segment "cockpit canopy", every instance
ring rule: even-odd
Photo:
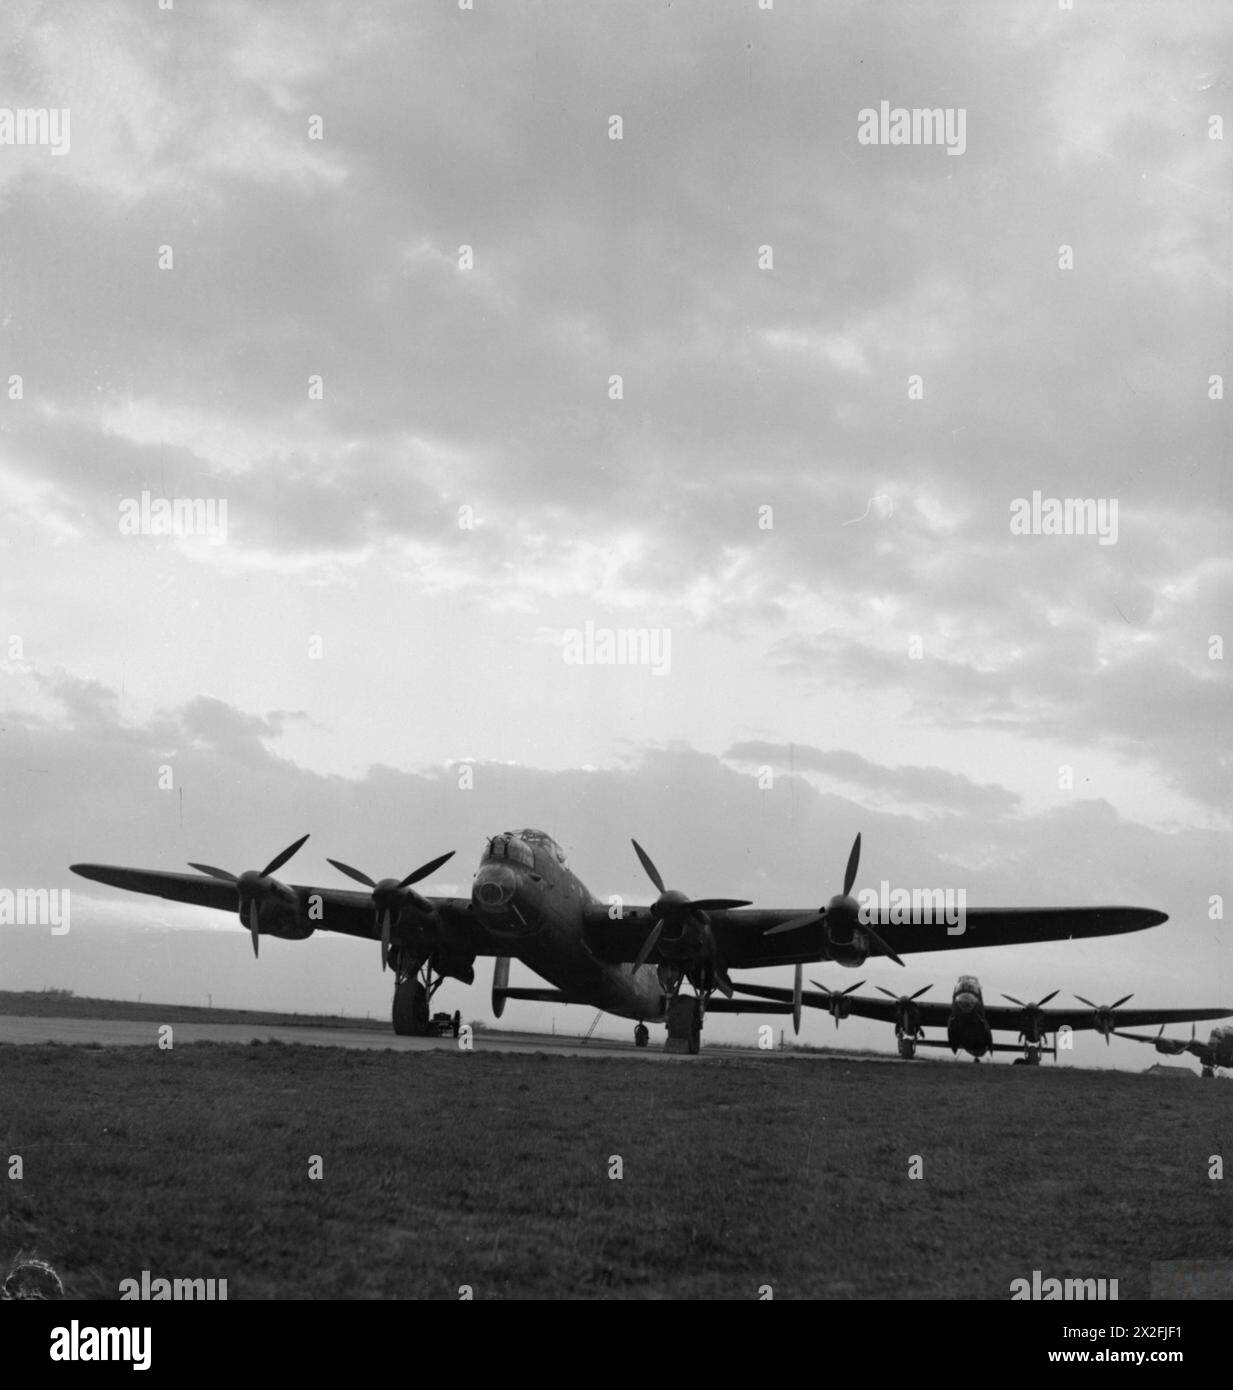
[[[530,869],[534,869],[534,854],[532,849],[519,832],[505,832],[488,840],[484,858],[490,860],[506,861]]]
[[[564,865],[566,861],[564,852],[556,842],[545,832],[531,828],[526,828],[512,833],[528,844],[541,846],[548,852],[557,863]]]
[[[565,864],[564,853],[551,837],[541,831],[529,828],[520,830],[504,832],[488,840],[484,858],[508,861],[529,869],[535,868],[535,847],[543,849],[558,863]]]
[[[981,998],[981,989],[978,979],[973,975],[961,975],[957,980],[954,990],[954,997],[964,994],[971,994]]]

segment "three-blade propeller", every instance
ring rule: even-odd
[[[677,928],[675,935],[682,931],[689,920],[701,920],[697,914],[751,905],[749,901],[724,898],[691,899],[679,891],[666,888],[662,877],[654,863],[636,840],[630,840],[646,873],[658,891],[659,896],[650,909],[653,920],[652,929],[642,944],[635,961],[635,969],[644,964],[654,950],[666,926],[670,924]]]
[[[1036,1041],[1043,1036],[1039,1028],[1038,1020],[1043,1013],[1044,1007],[1061,991],[1055,990],[1038,1001],[1032,1002],[1025,1002],[1003,993],[1001,997],[1023,1010],[1026,1021],[1026,1029],[1020,1029],[1019,1038],[1023,1039],[1032,1035],[1031,1040]]]
[[[897,1007],[897,1027],[905,1034],[919,1031],[919,1012],[915,1006],[915,1001],[934,987],[932,983],[923,987],[910,995],[897,995],[881,986],[874,986],[883,994],[894,1001]]]
[[[1096,1016],[1097,1031],[1102,1033],[1108,1046],[1110,1041],[1110,1035],[1114,1029],[1113,1015],[1116,1010],[1135,996],[1131,993],[1109,1005],[1098,1005],[1076,993],[1074,997],[1092,1009]]]
[[[910,995],[897,995],[881,986],[874,986],[887,997],[902,1005],[906,1005],[911,1003],[933,988],[933,984],[929,984]]]
[[[861,988],[865,981],[860,981],[843,991],[836,991],[819,982],[813,980],[809,981],[815,988],[828,997],[828,1008],[835,1020],[836,1029],[842,1019],[848,1017],[851,1008],[844,1003],[846,996],[850,995]]]
[[[267,885],[265,881],[293,857],[310,836],[306,834],[275,856],[261,871],[250,870],[238,875],[214,866],[189,861],[192,868],[218,879],[237,884],[239,904],[243,905],[244,897],[248,897],[248,921],[255,958],[259,956],[259,923],[260,911],[258,898]]]
[[[801,915],[767,929],[764,935],[771,936],[816,926],[831,921],[854,932],[858,928],[881,952],[900,966],[905,964],[872,926],[859,920],[860,905],[850,894],[859,870],[862,836],[858,832],[853,843],[845,869],[842,894],[831,899],[830,903],[814,912]]]
[[[456,853],[451,851],[421,866],[400,880],[387,878],[377,882],[366,874],[338,860],[327,859],[330,864],[348,877],[371,888],[374,911],[381,930],[381,958],[383,971],[388,968],[392,925],[408,901],[424,912],[432,912],[431,904],[420,895],[411,891],[411,886],[432,874]]]
[[[1061,991],[1055,990],[1037,1002],[1025,1002],[1003,993],[1003,998],[1030,1013],[1034,1013],[1040,1010],[1055,997]]]

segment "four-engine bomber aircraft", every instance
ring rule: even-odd
[[[963,1049],[978,1061],[989,1052],[1021,1052],[1020,1062],[1037,1065],[1048,1034],[1054,1035],[1053,1054],[1056,1061],[1058,1029],[1093,1029],[1108,1041],[1111,1034],[1156,1043],[1160,1051],[1174,1054],[1189,1050],[1204,1058],[1211,1047],[1117,1032],[1118,1021],[1130,1026],[1161,1023],[1178,1022],[1223,1018],[1233,1014],[1233,1008],[1122,1008],[1134,995],[1127,995],[1110,1005],[1097,1005],[1076,994],[1085,1009],[1043,1007],[1060,992],[1055,990],[1037,1002],[1027,1003],[1003,994],[1012,1007],[985,1004],[979,980],[973,975],[961,975],[955,984],[951,1004],[918,1002],[932,985],[900,997],[878,986],[885,999],[853,995],[853,989],[840,993],[815,983],[817,991],[801,991],[803,1005],[831,1012],[837,1022],[852,1015],[894,1023],[900,1058],[913,1059],[919,1046],[949,1047],[954,1054]],[[782,987],[741,984],[736,987],[743,993],[783,1003],[794,998],[795,991]],[[1214,1030],[1212,1040],[1222,1039],[1224,1065],[1233,1064],[1233,1027]],[[994,1042],[993,1030],[1016,1032],[1020,1041],[1014,1044]],[[944,1029],[947,1037],[932,1039],[924,1037],[925,1025]],[[1212,1075],[1206,1061],[1204,1075]]]
[[[1225,1026],[1212,1029],[1208,1041],[1204,1043],[1196,1042],[1194,1024],[1190,1040],[1164,1039],[1162,1023],[1160,1031],[1156,1036],[1119,1032],[1115,1031],[1117,1036],[1151,1044],[1162,1054],[1175,1056],[1187,1053],[1198,1058],[1201,1065],[1201,1073],[1204,1078],[1214,1078],[1216,1068],[1233,1069],[1233,1027]]]
[[[394,969],[393,1027],[397,1034],[425,1034],[429,1025],[429,1000],[446,976],[471,984],[477,956],[494,956],[493,1011],[499,1017],[508,998],[579,1003],[637,1021],[635,1040],[645,1047],[648,1021],[667,1021],[670,1046],[697,1052],[705,1011],[792,1013],[799,1028],[801,1004],[800,970],[788,999],[766,1001],[734,996],[730,971],[827,960],[853,968],[877,954],[899,962],[904,953],[1101,936],[1139,930],[1168,920],[1160,910],[1127,907],[968,908],[964,934],[951,934],[945,922],[903,922],[887,911],[863,921],[852,891],[859,864],[860,834],[850,851],[842,892],[817,910],[754,908],[745,900],[689,896],[666,887],[655,864],[636,841],[633,848],[659,895],[650,906],[632,908],[601,902],[573,875],[557,842],[540,830],[526,829],[496,835],[487,841],[468,898],[425,897],[413,888],[452,857],[448,853],[401,878],[376,880],[338,860],[330,863],[371,891],[288,885],[273,877],[309,837],[300,838],[262,868],[237,875],[206,864],[192,864],[198,875],[89,864],[71,866],[82,877],[137,892],[238,913],[258,954],[261,935],[300,941],[322,929],[380,942],[382,964]],[[553,988],[510,988],[509,959],[517,957]],[[684,981],[696,995],[680,997]]]

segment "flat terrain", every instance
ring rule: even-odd
[[[45,990],[20,992],[0,991],[0,1016],[39,1018],[77,1018],[146,1021],[156,1024],[186,1022],[289,1027],[341,1027],[390,1032],[389,1018],[367,1019],[328,1015],[310,1015],[230,1009],[80,997],[67,991]]]
[[[443,1297],[471,1284],[476,1297],[755,1297],[764,1283],[779,1297],[1005,1299],[1019,1276],[1119,1278],[1121,1298],[1146,1296],[1152,1259],[1233,1259],[1229,1182],[1208,1178],[1210,1154],[1233,1160],[1233,1088],[1222,1082],[1169,1083],[1116,1072],[704,1056],[679,1065],[443,1049],[402,1053],[263,1044],[156,1047],[0,1046],[0,1162],[22,1155],[22,1181],[1,1180],[0,1262],[32,1249],[54,1264],[73,1296],[114,1297],[123,1277],[227,1277],[231,1297]],[[913,1154],[923,1161],[923,1178],[908,1179]],[[321,1156],[324,1177],[309,1178],[311,1156]]]

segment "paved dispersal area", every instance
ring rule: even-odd
[[[370,1030],[232,1023],[216,1024],[172,1021],[175,1044],[202,1042],[245,1044],[255,1041],[375,1050],[420,1051],[457,1049],[460,1043],[451,1036],[442,1038],[408,1037]],[[157,1046],[160,1024],[151,1021],[13,1016],[3,1014],[0,1018],[0,1043],[27,1044],[95,1044],[107,1046]],[[583,1057],[610,1057],[680,1061],[696,1060],[684,1055],[664,1052],[662,1038],[654,1037],[648,1049],[608,1039],[583,1042],[576,1037],[483,1031],[472,1035],[472,1051],[500,1051],[528,1054],[540,1052]],[[748,1048],[716,1047],[708,1050],[704,1041],[702,1055],[717,1058],[809,1057],[866,1061],[894,1062],[895,1058],[836,1053],[805,1053]]]

